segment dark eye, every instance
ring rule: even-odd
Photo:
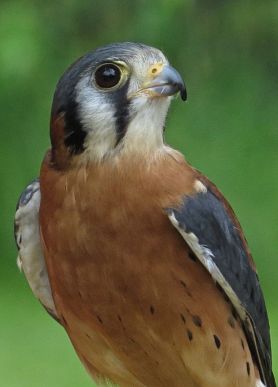
[[[98,67],[95,73],[95,81],[97,85],[98,86],[102,88],[107,89],[111,88],[115,86],[120,82],[122,74],[120,69],[117,65],[110,63],[106,64],[102,64],[99,68]]]

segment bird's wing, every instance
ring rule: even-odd
[[[217,188],[205,178],[200,176],[200,180],[207,188],[193,196],[185,196],[182,205],[176,208],[167,209],[170,220],[203,265],[211,275],[216,284],[226,295],[229,299],[241,321],[248,341],[251,352],[257,363],[262,380],[267,387],[276,387],[275,381],[272,373],[271,358],[271,349],[269,331],[269,324],[265,304],[255,267],[238,221],[229,205]]]
[[[49,313],[57,320],[58,319],[53,299],[51,290],[46,266],[42,250],[40,235],[39,218],[39,211],[41,195],[40,194],[40,184],[38,179],[35,179],[26,187],[20,196],[16,209],[14,224],[14,233],[18,251],[17,264],[20,270],[24,272],[26,278],[32,291]]]

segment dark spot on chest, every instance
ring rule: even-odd
[[[198,327],[201,327],[202,326],[202,322],[201,318],[197,315],[193,315],[192,318],[193,323]]]
[[[246,362],[246,367],[248,376],[250,376],[250,363],[248,362]]]
[[[192,341],[193,337],[193,334],[192,333],[188,328],[187,333],[187,334],[189,341]]]
[[[217,335],[213,335],[214,341],[217,348],[218,350],[220,348],[221,344],[221,342],[218,336]]]
[[[192,297],[192,294],[188,288],[187,284],[182,280],[180,280],[181,285],[182,285],[185,290],[187,295],[190,297]]]
[[[186,321],[185,316],[181,313],[180,315],[181,319],[185,325]]]
[[[180,280],[181,285],[185,288],[187,288],[187,287],[186,283],[182,280]]]

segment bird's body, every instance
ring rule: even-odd
[[[262,382],[268,381],[268,387],[276,386],[271,371],[271,359],[268,322],[263,299],[253,264],[239,224],[225,199],[209,181],[187,163],[181,154],[163,143],[163,126],[170,96],[179,90],[185,95],[181,80],[160,52],[141,45],[124,44],[99,50],[100,62],[90,57],[73,66],[63,77],[57,89],[52,112],[51,130],[52,150],[47,153],[42,166],[40,177],[41,200],[39,214],[41,240],[55,306],[56,317],[65,328],[80,358],[92,376],[101,381],[107,379],[121,386],[252,387],[263,386]],[[105,63],[105,74],[115,74],[115,65],[131,67],[127,88],[123,85],[116,91],[98,90],[98,77],[99,63]],[[154,78],[142,87],[137,73],[149,73],[149,68]],[[93,72],[95,76],[93,92],[88,80]],[[112,112],[101,109],[110,99]],[[96,68],[87,70],[90,60],[97,63]],[[101,78],[102,87],[106,86],[107,78]],[[107,71],[107,62],[115,63]]]
[[[172,226],[163,210],[180,202],[185,194],[191,195],[195,193],[194,185],[199,175],[186,163],[181,155],[165,147],[165,151],[154,157],[152,163],[147,165],[144,159],[110,161],[104,166],[75,168],[65,175],[52,170],[46,158],[41,175],[41,190],[43,199],[41,209],[41,225],[43,232],[44,247],[56,306],[59,311],[59,315],[80,357],[93,374],[104,375],[121,385],[137,386],[215,386],[215,373],[220,386],[255,386],[254,370],[245,336],[240,325],[233,317],[231,307],[211,280],[210,276],[200,263],[190,257],[190,251],[185,248],[184,241]],[[247,361],[252,368],[248,376],[246,365]],[[214,301],[207,310],[208,298]],[[215,336],[220,342],[218,349]]]

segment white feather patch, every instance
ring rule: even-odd
[[[21,272],[23,271],[31,289],[34,294],[40,301],[53,315],[57,315],[52,295],[46,266],[41,245],[39,225],[39,219],[38,219],[40,203],[40,195],[39,184],[37,181],[36,183],[32,183],[34,192],[31,198],[27,203],[19,205],[15,215],[15,224],[17,228],[16,236],[19,249],[17,260],[17,265]]]
[[[198,192],[206,193],[207,191],[207,189],[205,185],[199,180],[195,180],[194,185],[194,189]]]
[[[256,383],[256,387],[266,387],[266,386],[261,380],[257,380]]]
[[[105,93],[102,93],[92,86],[92,81],[89,75],[87,75],[79,81],[76,87],[77,93],[77,101],[79,108],[79,115],[83,128],[87,133],[85,141],[85,151],[82,157],[83,161],[89,160],[100,161],[112,150],[114,149],[116,141],[116,129],[115,108],[109,101]]]

